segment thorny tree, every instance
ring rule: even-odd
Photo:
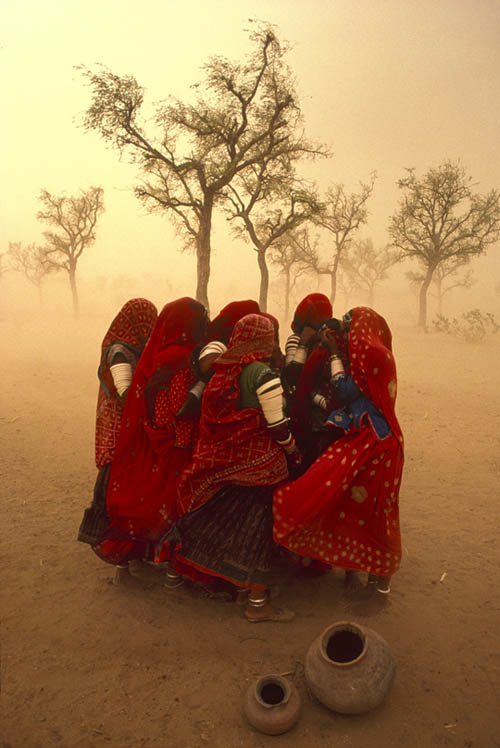
[[[47,262],[44,248],[32,243],[24,246],[22,242],[9,242],[9,246],[8,255],[10,259],[10,266],[14,271],[22,273],[28,281],[37,288],[40,307],[42,305],[42,282],[46,275],[56,269]]]
[[[97,73],[81,68],[93,91],[93,99],[84,121],[85,129],[98,131],[103,138],[137,162],[144,180],[135,190],[136,194],[152,211],[168,211],[190,247],[195,246],[197,259],[197,281],[196,298],[208,307],[208,285],[210,273],[212,216],[214,208],[223,198],[223,191],[234,179],[260,164],[282,158],[301,149],[300,140],[292,135],[298,111],[292,84],[286,74],[284,59],[286,50],[270,26],[257,26],[250,36],[254,51],[245,63],[231,62],[220,56],[212,57],[204,67],[205,83],[192,87],[203,92],[192,105],[175,99],[159,105],[156,114],[156,130],[146,131],[140,116],[145,93],[133,76],[118,76],[103,67]]]
[[[349,277],[350,287],[359,293],[360,289],[366,293],[369,305],[374,306],[375,285],[387,278],[389,269],[394,265],[401,261],[400,253],[393,250],[388,246],[376,250],[370,238],[353,242],[351,246],[343,255],[340,262],[342,273]]]
[[[337,287],[337,275],[340,261],[344,252],[348,249],[359,227],[366,222],[368,213],[366,204],[373,191],[375,177],[373,173],[368,184],[361,183],[359,192],[348,194],[342,184],[337,184],[329,188],[326,194],[325,207],[319,216],[314,219],[315,224],[328,232],[332,235],[333,243],[331,248],[329,261],[322,261],[316,249],[311,247],[306,253],[312,268],[319,274],[330,276],[330,299],[333,306],[335,302]]]
[[[80,195],[71,197],[53,195],[43,188],[39,197],[43,207],[37,214],[38,219],[54,227],[56,231],[47,231],[43,233],[47,244],[43,248],[45,264],[53,268],[65,270],[68,274],[72,296],[74,314],[77,318],[79,309],[76,276],[78,261],[85,249],[95,241],[95,232],[98,216],[104,211],[103,196],[103,188],[91,186],[87,191],[81,191]]]
[[[401,250],[403,257],[416,258],[424,272],[419,294],[419,310],[418,325],[426,330],[427,318],[427,291],[438,267],[454,258],[470,258],[485,252],[487,246],[495,242],[500,234],[500,190],[494,189],[485,195],[473,194],[471,180],[459,164],[447,161],[429,171],[419,180],[414,169],[408,169],[406,177],[398,181],[398,186],[404,193],[396,213],[392,216],[389,231],[393,240],[393,245]]]

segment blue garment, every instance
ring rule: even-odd
[[[390,434],[391,430],[382,414],[360,390],[355,383],[353,377],[340,374],[332,379],[339,399],[347,405],[343,408],[332,412],[328,417],[326,424],[339,427],[348,432],[352,426],[361,428],[363,424],[363,417],[366,416],[378,438],[383,439]]]

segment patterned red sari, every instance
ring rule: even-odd
[[[128,360],[134,370],[141,353],[148,339],[157,317],[156,307],[148,299],[136,298],[128,301],[117,314],[103,340],[101,347],[101,355],[98,374],[100,384],[98,396],[96,418],[95,449],[96,466],[100,468],[112,461],[117,442],[123,409],[123,404],[114,386],[108,359],[112,348],[116,345]]]
[[[147,545],[157,539],[175,519],[176,479],[188,462],[196,439],[196,421],[174,418],[194,380],[189,364],[190,353],[203,337],[206,324],[206,312],[203,306],[192,299],[186,297],[166,305],[159,316],[135,372],[126,403],[107,490],[106,506],[110,524],[104,538],[94,549],[101,558],[112,563],[120,563],[144,555]]]
[[[236,323],[226,352],[217,359],[213,365],[215,373],[206,388],[203,397],[198,441],[190,464],[181,477],[178,489],[178,514],[181,516],[198,508],[215,495],[223,486],[233,484],[247,486],[273,485],[285,479],[288,475],[285,453],[270,437],[260,408],[239,408],[240,393],[238,379],[244,367],[254,361],[265,361],[270,358],[274,344],[274,328],[270,320],[259,314],[248,314]]]
[[[384,416],[391,430],[387,437],[379,439],[366,417],[361,429],[353,428],[328,447],[300,479],[274,491],[274,539],[280,544],[301,555],[347,569],[363,571],[389,577],[399,569],[401,553],[398,501],[404,457],[403,437],[395,412],[397,381],[390,331],[384,319],[371,309],[360,307],[353,309],[348,341],[348,349],[351,373],[357,386]]]

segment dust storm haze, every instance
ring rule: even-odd
[[[303,166],[303,175],[322,189],[341,182],[351,193],[375,171],[377,178],[359,238],[371,238],[377,249],[389,243],[388,224],[401,196],[396,183],[413,166],[419,176],[447,160],[461,163],[481,195],[500,186],[500,4],[493,0],[375,0],[289,0],[177,4],[152,0],[78,4],[21,0],[1,10],[2,146],[1,253],[6,268],[9,242],[42,244],[45,225],[36,220],[41,188],[62,196],[99,184],[104,190],[105,213],[98,219],[95,243],[84,251],[77,268],[80,318],[73,320],[68,275],[60,271],[45,278],[40,291],[12,269],[0,276],[2,496],[4,510],[2,598],[4,603],[2,696],[5,746],[134,746],[152,745],[233,747],[264,745],[240,719],[240,702],[251,678],[269,672],[292,672],[305,701],[301,722],[286,738],[286,745],[390,747],[450,746],[480,748],[499,745],[500,665],[496,632],[500,619],[499,596],[491,583],[500,565],[496,526],[500,491],[500,404],[496,374],[500,369],[500,332],[469,340],[433,330],[438,304],[432,286],[428,298],[429,333],[417,330],[418,293],[405,276],[417,267],[406,261],[392,269],[375,290],[374,308],[390,322],[398,372],[398,414],[405,436],[405,468],[400,503],[404,557],[389,600],[378,606],[353,601],[343,592],[341,573],[293,583],[280,594],[298,617],[285,631],[270,624],[255,637],[237,611],[194,592],[168,599],[160,587],[119,591],[110,585],[111,570],[75,539],[83,511],[90,502],[95,478],[93,444],[100,344],[112,318],[127,299],[143,295],[161,308],[167,301],[196,292],[196,261],[165,215],[150,215],[132,194],[139,177],[137,167],[80,126],[91,96],[75,66],[102,63],[119,75],[132,74],[146,90],[145,107],[151,116],[155,102],[173,95],[188,102],[211,54],[242,61],[248,50],[248,18],[268,20],[292,46],[287,58],[294,75],[308,138],[327,144],[333,155]],[[371,626],[390,642],[399,668],[389,702],[372,714],[341,722],[307,698],[299,669],[311,640],[330,622],[349,619]],[[231,233],[222,214],[215,215],[209,297],[212,316],[231,299],[258,298],[259,280],[256,252]],[[500,322],[500,243],[470,262],[474,284],[445,294],[442,313],[450,319],[476,309]],[[282,348],[291,322],[285,318],[283,283],[272,264],[268,310],[280,319]],[[328,281],[311,274],[298,279],[290,299],[291,308],[309,291],[329,292]],[[338,289],[334,314],[369,301],[361,290]],[[328,253],[328,236],[320,236],[320,252]]]

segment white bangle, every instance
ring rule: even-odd
[[[283,389],[281,385],[280,379],[277,377],[267,381],[262,385],[256,389],[256,394],[265,419],[268,427],[272,428],[282,424],[287,420],[284,414],[283,404]]]
[[[119,396],[121,396],[127,389],[130,385],[132,380],[132,368],[130,363],[118,363],[110,366],[113,382]]]
[[[341,358],[339,356],[330,359],[330,363],[331,377],[334,378],[338,376],[343,375],[345,372]]]
[[[209,343],[204,346],[200,352],[198,358],[199,361],[206,356],[209,355],[217,354],[217,356],[221,355],[227,351],[226,345],[221,341],[216,340]]]

